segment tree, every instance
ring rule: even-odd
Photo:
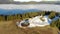
[[[55,21],[51,21],[53,22],[49,25],[53,27],[56,26],[60,31],[60,18]]]
[[[32,12],[29,12],[28,15],[30,19],[32,16]]]
[[[13,15],[9,15],[8,17],[7,15],[7,20],[15,20],[15,16]]]
[[[41,14],[42,15],[44,16],[45,15],[45,11],[42,11]]]
[[[20,19],[25,19],[26,18],[24,13],[23,15],[22,13],[22,18]]]
[[[25,15],[25,18],[29,18],[29,16],[27,12]]]
[[[51,19],[53,19],[56,15],[56,13],[52,11],[48,17]]]
[[[59,19],[57,20],[56,21],[56,27],[59,28],[60,31],[60,19]]]
[[[4,21],[5,20],[4,16],[0,16],[0,21]]]
[[[15,17],[15,19],[19,20],[20,18],[21,20],[21,15],[20,14],[16,14]]]
[[[55,27],[56,26],[56,22],[55,24],[56,21],[52,21],[50,25],[50,26]]]

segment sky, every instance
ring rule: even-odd
[[[24,2],[35,1],[39,2],[42,1],[60,1],[60,0],[13,0],[16,1]]]

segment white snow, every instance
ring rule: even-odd
[[[46,11],[53,11],[51,10],[58,12],[60,11],[60,5],[52,4],[16,4],[18,5],[14,4],[0,4],[0,9],[4,9],[8,10],[19,9],[25,10],[32,9],[36,9]]]
[[[50,19],[45,16],[41,19],[45,19],[44,20],[43,22],[40,18],[43,16],[35,16],[37,17],[29,18],[28,22],[29,20],[30,25],[27,27],[34,27],[39,26],[37,27],[42,27],[46,26],[50,24],[49,21],[52,21]],[[26,22],[24,20],[22,21],[18,24],[18,27],[22,27],[21,24],[21,23]]]

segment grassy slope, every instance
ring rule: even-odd
[[[43,27],[41,28],[42,27],[30,28],[23,29],[21,28],[17,28],[16,24],[14,22],[10,21],[4,21],[2,22],[1,20],[0,25],[0,34],[57,34],[57,29],[56,28],[52,28],[49,26]]]

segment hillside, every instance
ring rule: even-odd
[[[52,11],[50,12],[42,11],[40,12],[31,12],[23,14],[19,14],[9,15],[0,15],[0,34],[56,34],[60,33],[58,29],[60,28],[59,24],[60,25],[60,13],[58,12]],[[43,16],[46,15],[50,15],[48,17],[53,20],[56,16],[59,17],[55,19],[58,19],[56,22],[55,24],[55,21],[53,21],[50,26],[40,27],[35,27],[33,28],[34,27],[30,28],[21,28],[17,26],[16,22],[22,22],[20,21],[25,19],[34,17],[32,20],[33,21],[32,23],[35,24],[36,22],[37,23],[36,17],[35,17],[35,16],[38,16],[39,15],[43,15]],[[43,18],[42,17],[39,19],[43,20]],[[52,27],[52,26],[56,26],[57,27]],[[39,20],[38,17],[37,19]],[[40,20],[39,23],[41,22]],[[58,26],[55,25],[57,25],[58,23]],[[35,23],[34,23],[33,22],[34,22],[35,22]],[[43,22],[42,23],[43,25]],[[45,22],[44,21],[44,23],[45,23]]]
[[[60,10],[60,5],[48,4],[23,4],[19,5],[13,4],[0,4],[0,9],[2,9],[7,10],[5,9],[10,10],[16,10],[17,9],[22,10],[26,10],[33,9],[45,11],[54,11],[59,12]],[[38,7],[37,8],[37,6],[38,6]]]
[[[3,1],[5,0],[0,0],[0,4],[56,4],[60,5],[60,1],[42,1],[38,2],[34,1],[22,2],[11,0],[7,0]]]
[[[53,28],[49,26],[48,26],[41,28],[40,27],[30,28],[22,29],[24,28],[17,28],[15,21],[3,21],[5,22],[1,21],[0,24],[0,34],[58,34],[57,30],[58,31],[59,30],[54,27]]]

